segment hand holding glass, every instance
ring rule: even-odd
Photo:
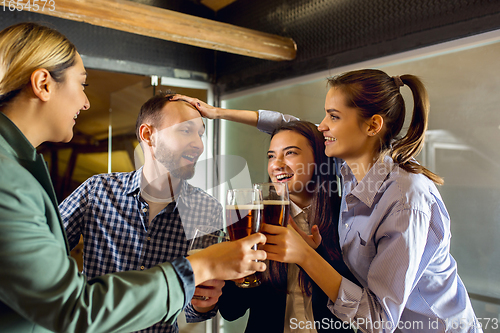
[[[226,234],[221,230],[213,227],[207,226],[201,226],[197,227],[193,238],[190,243],[187,254],[189,256],[194,254],[212,245],[219,243],[224,242],[229,240]],[[207,300],[209,297],[194,295],[193,299],[203,300]]]

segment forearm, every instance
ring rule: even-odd
[[[299,120],[296,117],[273,111],[260,110],[256,111],[243,110],[227,109],[211,106],[196,98],[182,95],[176,95],[170,100],[182,100],[194,106],[200,113],[204,117],[211,119],[223,119],[240,123],[256,127],[261,131],[266,133],[271,134],[275,128],[279,127],[282,123],[294,120]]]
[[[286,263],[291,263],[299,265],[308,275],[323,291],[330,299],[336,300],[339,292],[342,276],[317,252],[318,242],[322,241],[316,226],[311,231],[313,234],[312,239],[297,227],[293,219],[290,219],[288,227],[275,226],[264,223],[260,231],[267,234],[267,243],[262,247],[268,253],[268,259]]]
[[[313,281],[317,284],[330,299],[334,301],[337,299],[342,280],[342,276],[322,257],[313,248],[309,247],[306,252],[305,260],[299,264]]]
[[[256,127],[257,125],[259,116],[257,111],[241,110],[226,109],[220,108],[216,108],[216,115],[217,119],[223,119],[240,123]]]
[[[181,282],[170,264],[161,271],[156,267],[144,272],[130,271],[107,275],[94,279],[87,283],[85,276],[78,274],[76,264],[67,257],[63,243],[58,243],[48,229],[38,231],[23,222],[18,228],[15,222],[9,223],[1,221],[6,228],[2,228],[0,239],[0,251],[7,255],[0,255],[0,262],[5,269],[0,275],[2,300],[19,314],[53,331],[91,332],[109,332],[119,329],[133,331],[150,326],[161,320],[172,322],[180,311],[186,298]],[[29,270],[14,269],[14,267],[29,267]],[[127,318],[126,324],[122,321]]]

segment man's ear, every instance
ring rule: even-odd
[[[48,101],[52,92],[54,88],[55,82],[52,78],[48,70],[44,69],[45,68],[41,68],[34,71],[31,75],[30,79],[30,83],[33,93],[42,101]]]
[[[377,114],[373,115],[367,123],[368,124],[367,133],[370,136],[374,136],[377,134],[381,131],[383,127],[384,121],[383,117]]]
[[[141,123],[139,130],[139,134],[141,141],[142,142],[148,146],[150,146],[154,145],[153,128],[151,125],[143,123],[142,125]]]

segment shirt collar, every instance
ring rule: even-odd
[[[35,161],[37,157],[37,153],[36,149],[28,140],[15,124],[2,112],[0,112],[0,136],[3,137],[10,146],[9,152],[18,158],[24,160]],[[8,149],[7,147],[4,148]]]
[[[138,194],[140,191],[140,181],[143,167],[141,166],[140,168],[134,171],[133,171],[131,176],[130,181],[127,182],[124,192],[125,195],[131,195]]]
[[[378,159],[361,181],[355,184],[356,178],[348,166],[344,164],[341,171],[347,187],[350,183],[351,192],[346,188],[346,195],[350,194],[358,199],[370,208],[375,200],[375,196],[380,192],[383,191],[383,186],[387,177],[394,168],[400,167],[394,162],[390,156],[387,155],[382,158]]]
[[[194,192],[194,187],[189,185],[187,181],[185,180],[181,180],[180,187],[180,191],[176,201],[180,203],[181,201],[187,208],[192,207],[194,208],[196,204],[194,201],[195,200],[193,196],[191,194],[195,193]]]
[[[188,207],[194,207],[195,203],[194,200],[196,200],[192,195],[196,190],[193,186],[189,185],[186,180],[181,180],[180,185],[180,191],[175,201],[177,207],[178,202],[183,202],[184,205]],[[132,195],[140,193],[140,186],[143,167],[141,166],[140,168],[134,171],[124,191],[125,195]]]
[[[299,214],[303,213],[307,214],[307,213],[311,206],[310,205],[303,208],[303,209],[301,208],[292,201],[290,201],[290,213],[292,217],[293,218],[297,217]]]

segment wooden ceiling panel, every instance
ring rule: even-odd
[[[293,39],[233,25],[177,12],[161,8],[124,0],[105,1],[99,0],[81,0],[76,2],[72,0],[58,0],[54,10],[43,11],[42,14],[70,20],[84,22],[94,25],[184,44],[252,57],[278,61],[295,59],[297,46]]]

